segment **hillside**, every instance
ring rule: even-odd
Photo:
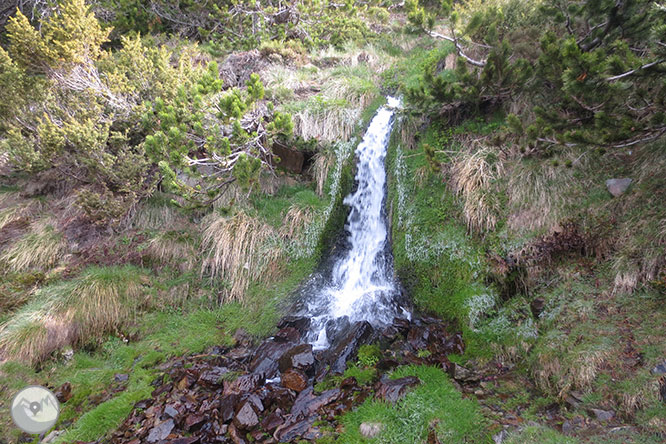
[[[33,383],[53,389],[61,403],[61,414],[46,442],[301,442],[658,443],[666,439],[666,6],[654,1],[491,0],[437,1],[237,1],[15,0],[0,10],[0,409],[8,412],[16,391]],[[343,199],[358,186],[357,146],[387,96],[400,97],[387,146],[384,210],[390,259],[411,316],[369,328],[347,320],[330,350],[311,350],[300,309],[315,292],[316,278],[345,247],[349,201]],[[9,414],[0,415],[0,442],[41,442],[15,427]],[[255,377],[270,362],[282,382],[273,383],[268,371]]]

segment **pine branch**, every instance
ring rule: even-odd
[[[656,61],[646,64],[634,69],[618,75],[610,77],[605,79],[607,81],[613,81],[621,79],[632,75],[638,72],[652,67],[660,64],[666,62],[666,59],[661,59]]]
[[[454,43],[458,55],[464,59],[470,64],[479,67],[483,67],[487,64],[485,60],[479,61],[471,58],[464,53],[462,48],[457,38],[455,38],[455,33],[453,38],[442,34],[440,34],[434,31],[429,31],[425,30],[431,37],[443,39]]]

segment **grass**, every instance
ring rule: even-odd
[[[579,442],[577,439],[565,436],[550,428],[543,426],[528,426],[518,431],[510,433],[506,441],[507,444],[575,444]]]
[[[344,430],[337,441],[345,443],[420,443],[425,441],[431,428],[442,442],[469,443],[486,441],[483,430],[483,419],[477,404],[473,401],[463,398],[442,370],[426,366],[407,366],[396,369],[391,375],[392,379],[416,375],[422,383],[412,390],[403,398],[392,405],[383,401],[367,400],[358,408],[341,418]],[[378,436],[372,439],[367,439],[360,435],[359,426],[366,421],[384,424],[382,430]]]
[[[66,243],[62,234],[55,227],[55,221],[48,219],[43,219],[32,224],[29,232],[17,241],[0,256],[0,263],[4,263],[5,267],[12,272],[23,272],[32,269],[36,269],[45,271],[55,266],[66,252]]]
[[[53,352],[67,345],[84,345],[91,341],[98,340],[110,333],[119,332],[128,327],[135,319],[137,312],[149,302],[149,298],[144,289],[145,277],[138,269],[128,266],[123,267],[89,268],[73,280],[52,284],[40,289],[31,302],[22,308],[0,327],[0,348],[3,352],[4,356],[27,362],[37,362],[45,359]]]

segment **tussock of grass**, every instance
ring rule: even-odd
[[[224,301],[242,301],[250,282],[255,280],[264,281],[276,278],[281,268],[282,251],[277,242],[268,242],[277,239],[276,229],[256,218],[249,216],[245,211],[239,211],[231,216],[222,216],[214,215],[204,230],[202,244],[202,248],[207,254],[202,267],[201,274],[208,273],[212,278],[219,277],[229,282],[228,288],[224,292]]]
[[[142,230],[163,230],[168,227],[172,229],[180,222],[181,216],[176,208],[171,202],[169,196],[161,193],[157,193],[139,206],[132,220],[132,226],[137,229]]]
[[[125,267],[89,268],[80,276],[70,281],[50,285],[39,290],[35,296],[33,301],[22,309],[0,328],[0,349],[5,357],[16,359],[27,362],[35,362],[45,359],[50,353],[67,345],[82,345],[102,338],[108,334],[117,332],[131,324],[138,310],[149,302],[142,285],[143,276],[136,267]]]
[[[351,443],[420,443],[425,442],[431,427],[442,442],[462,443],[467,442],[480,442],[483,438],[483,419],[477,404],[471,400],[463,399],[444,372],[438,368],[423,366],[407,366],[395,370],[390,377],[395,378],[413,375],[420,379],[421,383],[393,405],[382,401],[368,400],[357,409],[344,415],[342,419],[344,430],[338,442]],[[375,439],[366,439],[360,435],[359,427],[362,422],[377,422],[383,424],[383,429]]]
[[[163,265],[171,265],[177,267],[182,271],[187,271],[192,270],[197,260],[197,250],[194,244],[194,240],[187,233],[179,231],[165,231],[159,233],[149,241],[143,253],[143,257]]]
[[[463,198],[463,214],[469,229],[478,232],[494,229],[497,221],[497,210],[489,200],[488,194],[491,184],[501,173],[501,162],[496,162],[494,166],[488,162],[487,158],[495,155],[493,151],[485,146],[470,152],[461,153],[452,161],[451,170],[452,180],[451,184],[456,194]]]
[[[506,444],[575,444],[578,442],[576,439],[569,437],[563,435],[554,430],[544,426],[528,426],[511,433],[510,433],[506,440]]]
[[[20,272],[35,268],[45,270],[54,267],[66,252],[66,242],[62,234],[56,230],[54,226],[55,222],[49,219],[45,219],[34,223],[31,227],[31,231],[17,241],[7,250],[0,257],[0,262],[4,262],[9,271]]]
[[[318,152],[315,156],[312,168],[315,184],[316,182],[316,191],[319,196],[324,196],[326,181],[328,177],[330,168],[334,165],[335,159],[334,157],[325,152]],[[665,231],[666,233],[666,226]]]

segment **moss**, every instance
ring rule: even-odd
[[[341,418],[344,430],[337,442],[354,443],[374,442],[379,443],[420,443],[425,441],[431,426],[441,440],[458,443],[469,442],[482,442],[486,440],[484,430],[484,421],[478,405],[473,401],[463,398],[443,371],[437,368],[425,366],[408,366],[399,368],[391,374],[392,378],[416,376],[422,383],[407,393],[405,397],[393,404],[376,400],[367,400],[357,409],[345,415]],[[362,422],[382,423],[383,429],[375,439],[367,439],[361,436],[359,427]]]

